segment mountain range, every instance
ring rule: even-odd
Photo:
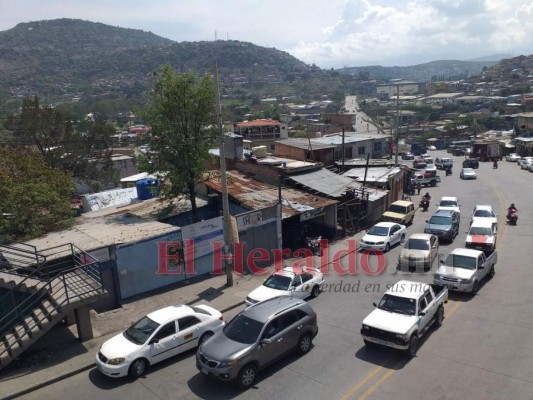
[[[111,98],[123,96],[131,99],[140,98],[151,86],[153,73],[165,63],[169,63],[179,72],[194,71],[200,74],[212,72],[216,60],[223,86],[233,94],[238,90],[256,89],[256,93],[272,94],[272,86],[290,86],[296,92],[298,83],[321,86],[316,92],[332,90],[332,83],[323,81],[345,75],[348,80],[363,73],[370,79],[400,78],[423,81],[442,76],[449,77],[479,74],[483,67],[494,65],[497,61],[438,61],[406,67],[383,67],[378,65],[363,67],[349,67],[336,70],[323,70],[314,65],[308,65],[283,51],[234,40],[224,40],[193,42],[177,42],[140,30],[122,28],[81,20],[57,19],[18,24],[12,29],[0,32],[0,100],[7,101],[18,97],[38,95],[52,102],[69,100],[75,97],[95,98],[102,95]]]

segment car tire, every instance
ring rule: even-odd
[[[490,277],[488,278],[493,278],[495,274],[495,268],[493,264],[491,268],[491,269],[488,275]]]
[[[238,386],[242,389],[247,389],[253,385],[256,379],[257,375],[257,367],[253,364],[248,364],[241,368],[237,377],[237,382]]]
[[[477,280],[475,282],[474,280],[473,288],[471,293],[474,295],[478,293],[479,289],[479,284]]]
[[[418,335],[415,331],[412,335],[410,340],[408,349],[406,350],[406,354],[408,358],[413,358],[415,357],[418,350]]]
[[[444,319],[444,310],[443,306],[440,306],[437,311],[436,317],[435,320],[435,325],[437,328],[442,326]]]
[[[384,251],[387,252],[390,250],[390,245],[388,242],[385,247]]]
[[[144,374],[147,365],[147,361],[144,359],[136,359],[131,365],[129,369],[129,375],[133,378],[138,378]]]
[[[400,243],[401,244],[405,242],[405,234],[402,234],[400,240],[399,244]]]
[[[210,338],[214,335],[214,333],[210,331],[206,332],[200,337],[198,344],[198,348],[199,347]]]
[[[305,333],[299,338],[297,346],[297,352],[301,355],[303,355],[309,352],[312,346],[312,337],[309,333]]]
[[[311,298],[317,298],[320,293],[320,289],[319,285],[314,285],[311,291]]]

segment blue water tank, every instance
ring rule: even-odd
[[[137,195],[139,200],[145,200],[153,198],[157,196],[159,192],[159,188],[160,184],[158,180],[149,178],[137,180],[136,185]]]

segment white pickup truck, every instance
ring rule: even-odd
[[[495,273],[495,265],[497,262],[498,256],[496,251],[489,252],[485,252],[478,250],[462,248],[455,248],[448,256],[445,260],[440,260],[440,264],[434,275],[433,284],[445,286],[451,290],[460,291],[471,293],[477,293],[481,281],[486,277],[493,277]]]
[[[444,305],[447,301],[449,291],[445,287],[418,282],[402,280],[390,286],[377,306],[374,302],[375,309],[363,320],[361,332],[365,345],[369,346],[377,344],[397,349],[404,350],[408,357],[414,357],[418,349],[419,340],[434,323],[438,328],[442,325],[444,318]]]

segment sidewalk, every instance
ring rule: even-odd
[[[169,290],[127,302],[121,308],[103,313],[92,312],[91,316],[95,338],[82,343],[78,341],[75,326],[56,326],[20,357],[0,372],[1,399],[12,399],[94,367],[96,353],[103,342],[125,329],[134,321],[152,311],[173,304],[193,304],[200,303],[210,305],[224,313],[243,304],[248,293],[263,282],[265,275],[234,275],[234,286],[226,287],[226,275],[199,278]]]

